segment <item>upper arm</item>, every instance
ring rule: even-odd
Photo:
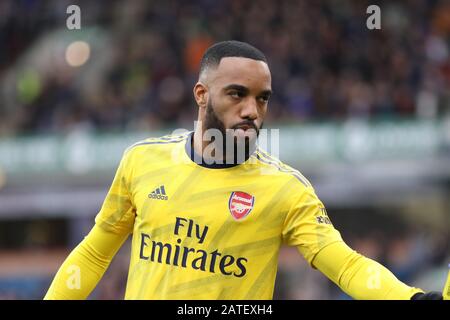
[[[97,225],[94,226],[86,237],[83,241],[85,248],[87,248],[90,253],[90,255],[100,260],[103,260],[109,264],[109,263],[125,241],[129,237],[129,233],[119,233],[108,231]]]
[[[131,181],[131,151],[127,151],[124,155],[121,160],[109,190],[103,203],[102,206],[95,219],[96,224],[105,230],[117,233],[124,233],[128,234],[132,232],[135,218],[136,210],[133,201],[130,189]]]
[[[298,191],[293,195],[290,196],[291,206],[287,214],[283,227],[283,239],[286,244],[297,247],[300,252],[310,264],[317,253],[326,246],[334,242],[342,241],[341,235],[333,226],[328,216],[324,206],[315,193],[312,187],[308,187],[301,189],[298,186]]]

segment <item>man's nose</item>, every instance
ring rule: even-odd
[[[253,120],[257,119],[258,116],[257,103],[256,99],[252,98],[250,98],[246,100],[241,110],[241,115],[240,113],[241,118]]]

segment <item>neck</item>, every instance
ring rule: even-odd
[[[195,129],[193,136],[192,143],[191,147],[192,147],[195,153],[199,155],[203,155],[203,151],[207,146],[209,144],[208,141],[204,141],[203,139],[203,135],[204,129],[199,126],[198,125]]]

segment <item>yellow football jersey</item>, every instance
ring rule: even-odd
[[[340,234],[332,225],[324,207],[308,181],[298,172],[258,148],[244,163],[237,165],[209,165],[196,162],[191,145],[193,133],[147,139],[128,148],[124,154],[109,192],[96,219],[96,224],[106,230],[118,233],[132,233],[132,250],[125,299],[272,299],[280,246],[284,244],[295,246],[310,264],[318,251],[333,242],[342,241]]]

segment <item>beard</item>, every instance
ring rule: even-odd
[[[222,152],[223,159],[228,164],[239,164],[246,161],[256,149],[256,144],[260,129],[262,128],[262,123],[259,128],[252,120],[246,120],[234,125],[230,128],[226,128],[224,123],[219,118],[214,110],[212,99],[209,99],[206,108],[206,113],[204,123],[204,130],[214,129],[219,131],[222,137],[222,142],[212,139],[212,143],[216,143],[216,147]],[[251,128],[245,131],[240,128],[241,126],[247,126]],[[243,135],[237,133],[245,133]]]

